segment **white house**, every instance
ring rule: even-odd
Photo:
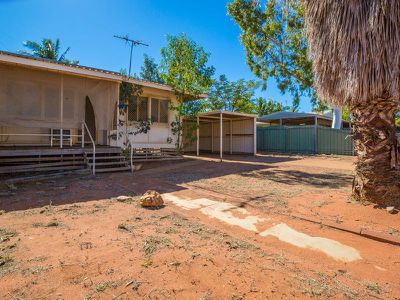
[[[71,65],[54,61],[0,51],[0,157],[8,157],[21,153],[43,156],[43,153],[51,153],[55,155],[84,154],[88,151],[95,152],[117,152],[115,146],[122,147],[122,141],[113,139],[117,129],[119,89],[121,83],[125,81],[141,86],[143,93],[138,97],[133,97],[128,103],[126,124],[129,130],[135,127],[135,122],[148,119],[152,120],[151,130],[146,134],[137,135],[130,139],[134,148],[175,148],[174,137],[171,133],[171,123],[175,118],[175,112],[171,110],[169,103],[175,103],[176,99],[172,88],[166,85],[138,79],[127,78],[118,73],[105,70],[77,65]],[[172,139],[172,144],[166,141]]]

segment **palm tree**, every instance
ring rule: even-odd
[[[358,200],[372,202],[382,206],[400,206],[400,179],[398,142],[396,137],[395,116],[399,110],[400,88],[400,0],[375,0],[361,1],[339,0],[303,0],[305,12],[305,22],[315,76],[316,88],[322,99],[330,99],[333,105],[349,108],[353,118],[354,126],[353,137],[358,158],[356,165],[353,186],[353,197]]]
[[[44,39],[39,43],[32,41],[24,41],[23,46],[31,50],[29,51],[19,51],[19,53],[26,55],[53,60],[65,63],[72,64],[77,64],[80,62],[76,60],[70,60],[66,59],[66,54],[69,52],[70,48],[69,46],[63,53],[60,53],[60,40],[57,38],[55,42],[50,39]]]

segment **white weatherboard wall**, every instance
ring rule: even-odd
[[[232,153],[245,153],[254,154],[254,119],[247,119],[245,120],[232,120]],[[214,122],[200,123],[200,138],[199,145],[200,151],[209,152],[219,152],[220,146],[220,126],[219,121],[212,121]],[[231,152],[230,143],[230,121],[226,119],[223,123],[223,151],[227,153]],[[196,151],[196,142],[193,142],[190,146],[186,147],[184,151],[191,152]],[[196,131],[194,131],[192,135],[196,136]]]
[[[129,135],[129,139],[133,145],[134,148],[175,148],[176,136],[173,135],[171,131],[171,122],[175,120],[176,115],[175,111],[169,109],[168,114],[168,123],[151,123],[149,132],[145,134],[143,133],[135,135]],[[141,96],[149,98],[148,105],[148,118],[151,119],[151,98],[167,100],[171,101],[175,105],[177,105],[176,99],[173,93],[165,91],[158,90],[150,88],[144,88]],[[110,145],[113,146],[124,147],[123,143],[123,138],[117,140],[113,139],[110,140]],[[134,122],[127,122],[127,128],[128,132],[132,132],[136,130]],[[166,142],[168,138],[172,139],[171,143]],[[112,130],[111,134],[116,134],[116,130]]]
[[[81,128],[82,122],[85,118],[85,107],[86,97],[89,97],[94,110],[97,140],[101,144],[106,144],[108,140],[104,137],[111,128],[112,122],[112,114],[110,114],[117,101],[119,93],[119,83],[106,80],[86,78],[79,76],[62,74],[43,70],[32,69],[19,66],[0,64],[0,134],[4,134],[0,138],[0,145],[29,144],[49,145],[49,136],[29,136],[24,134],[38,134],[49,135],[51,128],[57,129],[61,128],[71,130],[71,133],[76,135]],[[61,88],[63,97],[63,106],[61,110]]]

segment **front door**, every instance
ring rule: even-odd
[[[91,102],[89,97],[87,95],[86,99],[85,108],[85,122],[95,142],[96,142],[96,126],[94,110]],[[86,138],[88,139],[85,139],[85,143],[90,142],[90,138]]]

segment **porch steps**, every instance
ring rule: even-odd
[[[126,158],[123,154],[121,148],[111,148],[107,151],[103,151],[99,152],[96,148],[95,165],[95,169],[96,173],[119,172],[128,171],[132,170],[131,169],[128,162]],[[92,151],[85,151],[85,158],[87,165],[92,172],[93,170],[94,160]]]
[[[91,147],[82,148],[77,146],[62,149],[58,148],[36,147],[10,147],[0,148],[0,171],[1,179],[14,179],[18,177],[37,176],[40,174],[51,174],[57,172],[75,172],[81,170],[93,171],[93,151]],[[101,146],[96,146],[96,172],[101,173],[107,172],[130,171],[130,166],[121,149],[117,147]]]

